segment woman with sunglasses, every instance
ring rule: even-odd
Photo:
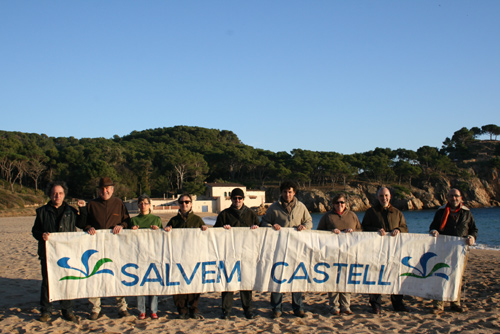
[[[161,218],[157,216],[151,214],[151,201],[149,196],[145,194],[138,197],[138,207],[140,212],[138,216],[131,218],[131,227],[133,230],[142,229],[150,229],[157,230],[162,228]],[[140,314],[138,318],[140,320],[144,320],[146,317],[146,299],[148,299],[151,313],[151,319],[158,319],[158,296],[137,296],[137,303]]]
[[[165,228],[165,231],[169,232],[174,228],[201,228],[202,231],[206,231],[208,227],[206,226],[201,218],[193,213],[192,208],[192,198],[190,194],[183,194],[178,197],[179,211],[176,216],[172,217]],[[198,309],[198,305],[201,294],[177,294],[173,296],[174,303],[179,313],[179,319],[203,319]]]
[[[347,208],[346,204],[347,195],[344,193],[339,193],[333,197],[332,204],[333,202],[333,209],[325,214],[320,220],[317,230],[331,231],[336,234],[345,233],[358,232],[362,232],[362,227],[356,214],[348,209]],[[337,315],[341,313],[350,314],[354,313],[350,309],[350,293],[336,293],[328,292],[330,306],[332,309],[331,313]]]

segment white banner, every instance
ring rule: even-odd
[[[449,236],[434,237],[424,234],[400,234],[395,237],[387,235],[383,237],[376,233],[364,232],[337,235],[330,232],[318,231],[297,231],[288,227],[277,231],[270,228],[261,228],[254,230],[247,228],[234,228],[227,230],[220,228],[209,228],[206,232],[199,229],[174,229],[170,232],[149,230],[123,230],[115,236],[110,230],[100,230],[93,236],[83,232],[63,233],[52,233],[47,244],[47,254],[50,300],[114,296],[159,295],[247,290],[281,292],[297,292],[302,291],[401,294],[448,301],[457,300],[467,250],[463,239]]]

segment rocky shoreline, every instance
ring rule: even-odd
[[[388,186],[392,195],[392,204],[397,208],[401,210],[418,210],[435,209],[446,203],[446,195],[450,188],[459,188],[462,192],[465,205],[471,208],[494,207],[500,206],[500,184],[498,178],[488,181],[476,177],[466,183],[445,178],[441,178],[438,182],[428,182],[424,183],[418,187]],[[304,203],[310,212],[325,212],[332,209],[331,202],[332,197],[339,192],[343,192],[347,194],[350,209],[354,211],[366,211],[371,205],[377,203],[376,194],[379,186],[374,184],[352,183],[341,189],[336,189],[327,191],[318,189],[299,190],[297,194],[297,198]],[[274,188],[266,190],[266,198],[275,199],[279,197],[279,190]]]

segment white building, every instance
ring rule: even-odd
[[[261,190],[247,190],[246,187],[240,184],[232,183],[208,183],[205,197],[199,199],[193,195],[193,212],[219,213],[231,205],[230,195],[233,189],[238,188],[242,189],[245,195],[244,204],[248,207],[258,207],[265,204],[265,191]],[[167,198],[168,199],[152,198],[151,200],[151,204],[152,213],[175,213],[179,210],[179,206],[177,202],[177,197]],[[130,213],[138,211],[137,200],[135,199],[124,202]]]

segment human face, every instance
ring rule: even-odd
[[[340,213],[343,213],[346,207],[346,205],[345,198],[341,197],[333,204],[333,205],[336,211]]]
[[[192,206],[192,202],[190,198],[186,196],[184,196],[179,199],[179,201],[180,211],[185,214],[186,213],[190,211],[191,211]]]
[[[284,201],[288,203],[292,201],[294,197],[296,192],[295,192],[293,188],[287,188],[289,189],[284,189],[281,194],[282,197]]]
[[[112,197],[114,190],[114,186],[109,186],[105,187],[99,188],[99,196],[104,200],[108,200]]]
[[[389,206],[391,197],[390,191],[386,188],[382,188],[379,192],[378,195],[378,199],[381,205],[385,208]]]
[[[138,204],[139,209],[142,214],[145,215],[150,213],[150,204],[148,200],[146,199],[145,199],[139,203]]]
[[[240,209],[241,209],[244,203],[244,197],[240,196],[235,196],[231,198],[232,204],[232,206],[239,210]]]
[[[63,202],[65,197],[65,193],[63,187],[59,186],[56,186],[52,188],[50,197],[51,199],[52,205],[57,208],[61,206]]]
[[[460,206],[460,205],[462,202],[462,197],[459,190],[455,189],[451,189],[448,194],[447,197],[447,198],[450,208],[455,209]]]

